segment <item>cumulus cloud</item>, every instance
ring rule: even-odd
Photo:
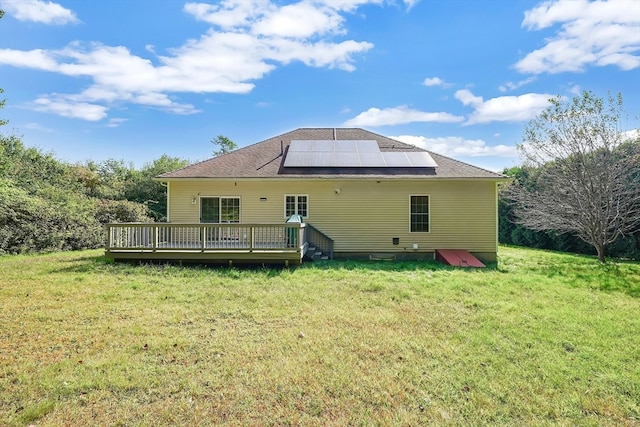
[[[490,146],[482,139],[471,140],[456,136],[432,138],[428,138],[423,136],[405,135],[398,136],[391,136],[391,138],[431,151],[447,156],[456,157],[466,156],[477,157],[485,156],[514,157],[518,156],[517,150],[515,146],[500,145]]]
[[[456,91],[455,97],[465,105],[473,107],[474,111],[468,118],[464,125],[494,122],[516,122],[529,120],[534,118],[543,110],[549,106],[549,100],[554,95],[544,94],[530,93],[518,96],[505,96],[494,98],[484,101],[482,97],[475,96],[468,89]]]
[[[42,111],[91,120],[106,113],[113,103],[138,103],[178,114],[191,114],[199,111],[194,106],[177,102],[168,94],[191,93],[247,93],[253,90],[255,82],[276,68],[294,62],[300,62],[310,67],[323,67],[351,71],[355,70],[356,55],[362,54],[374,47],[370,42],[345,39],[344,14],[353,12],[360,6],[367,3],[382,4],[382,0],[331,0],[311,2],[303,1],[281,6],[269,0],[224,0],[217,4],[185,3],[184,11],[196,19],[213,25],[198,38],[188,40],[180,46],[166,50],[164,55],[156,54],[155,46],[147,45],[148,58],[134,54],[126,46],[109,46],[94,42],[74,42],[62,48],[52,50],[36,49],[27,51],[11,49],[0,49],[0,64],[46,71],[73,77],[88,78],[92,83],[78,94],[46,96],[32,104]],[[86,112],[81,114],[76,107],[84,103],[87,107]],[[67,101],[68,107],[61,107]]]
[[[21,21],[29,21],[47,24],[62,25],[70,23],[77,23],[79,21],[74,12],[50,1],[32,0],[2,0],[0,3],[0,8],[2,8],[9,14]]]
[[[438,77],[428,77],[423,81],[423,85],[428,86],[450,87],[451,85],[440,78]]]
[[[633,130],[623,131],[621,134],[621,140],[624,141],[632,140],[640,138],[640,129],[631,129]]]
[[[514,65],[519,72],[537,74],[546,73],[581,72],[588,66],[603,66],[612,65],[626,71],[640,67],[640,15],[637,1],[612,1],[562,0],[544,2],[530,10],[526,11],[522,26],[531,31],[545,29],[559,24],[560,28],[553,37],[548,39],[543,47],[527,54],[524,58]]]
[[[70,99],[62,97],[41,97],[33,101],[32,108],[37,111],[48,113],[52,113],[63,117],[83,119],[89,121],[99,121],[107,116],[107,108],[100,105],[74,101]]]
[[[206,22],[224,28],[222,29],[248,28],[253,20],[273,8],[269,2],[260,0],[250,0],[242,1],[224,0],[217,4],[213,5],[204,3],[186,3],[184,7],[184,11],[192,15],[198,20]]]
[[[425,112],[408,108],[407,106],[397,106],[399,107],[380,109],[375,107],[359,114],[355,117],[345,122],[345,126],[374,126],[396,125],[417,122],[437,122],[450,123],[461,122],[465,118],[442,112]]]

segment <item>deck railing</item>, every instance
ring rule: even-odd
[[[270,224],[188,224],[166,223],[119,223],[107,225],[107,251],[130,251],[134,250],[147,251],[184,251],[188,250],[205,251],[282,251],[299,252],[304,251],[306,224],[302,223]]]
[[[323,253],[327,255],[329,259],[333,259],[333,251],[334,241],[329,237],[311,225],[307,224],[306,236],[306,240],[310,246],[320,249]]]

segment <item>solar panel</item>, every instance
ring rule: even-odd
[[[387,167],[408,167],[412,165],[404,152],[383,152],[382,154],[385,161]]]
[[[326,141],[323,145],[323,143],[318,143],[312,144],[311,152],[328,152],[332,153],[335,152],[335,148],[334,144],[327,144]]]
[[[370,167],[386,167],[386,163],[383,156],[383,153],[379,152],[375,153],[365,152],[360,152],[360,158],[361,164]]]
[[[358,153],[348,153],[335,153],[341,155],[336,155],[334,159],[334,166],[341,167],[357,167],[361,166],[360,157],[359,159]]]
[[[381,152],[377,142],[373,140],[293,140],[290,144],[283,167],[437,167],[436,163],[427,152]]]
[[[289,147],[289,152],[302,152],[311,151],[312,143],[314,141],[304,140],[301,140],[297,141],[292,141],[292,142]]]
[[[334,140],[334,148],[335,152],[344,152],[351,153],[358,152],[358,145],[356,144],[360,141],[341,141],[337,144],[336,145]]]
[[[357,148],[359,153],[379,153],[380,151],[379,147],[376,141],[370,140],[358,140],[360,141],[356,141]]]
[[[437,167],[437,164],[430,155],[429,153],[425,152],[406,152],[406,154],[413,167]]]

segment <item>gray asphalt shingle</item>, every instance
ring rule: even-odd
[[[208,160],[193,164],[182,169],[160,175],[159,179],[164,180],[202,178],[280,178],[284,177],[297,178],[418,178],[422,179],[455,178],[502,179],[503,175],[487,170],[429,151],[359,128],[300,128]],[[287,168],[283,166],[288,147],[292,140],[375,140],[382,152],[404,151],[418,152],[427,151],[437,163],[438,168]]]

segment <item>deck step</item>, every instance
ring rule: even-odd
[[[308,247],[305,254],[305,258],[306,258],[312,261],[324,260],[328,260],[330,258],[329,257],[316,247],[311,246],[309,247]]]
[[[486,266],[473,255],[467,251],[462,249],[437,249],[435,255],[436,260],[444,263],[448,265],[463,267],[476,267],[481,268]]]

